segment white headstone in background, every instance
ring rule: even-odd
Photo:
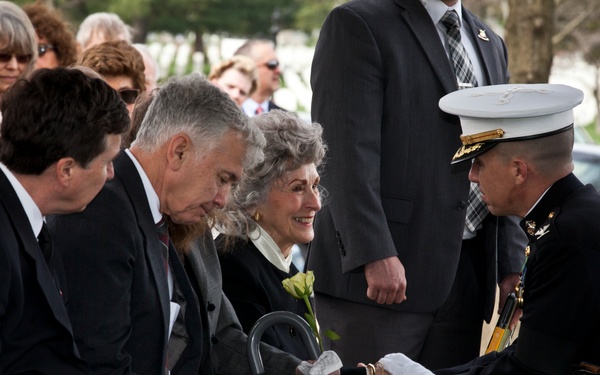
[[[549,79],[549,83],[564,84],[572,86],[584,92],[584,99],[581,105],[574,108],[575,122],[575,126],[585,126],[594,121],[597,114],[596,102],[594,96],[596,69],[591,65],[585,62],[580,54],[573,54],[571,55],[558,55],[554,57],[551,72]]]

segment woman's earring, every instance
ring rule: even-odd
[[[257,222],[258,222],[262,219],[262,215],[259,211],[255,211],[255,212],[252,216],[253,219]]]

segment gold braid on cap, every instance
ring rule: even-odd
[[[497,129],[489,131],[483,132],[470,135],[461,135],[460,137],[463,145],[467,146],[472,144],[484,142],[493,139],[498,138],[502,138],[505,133],[502,129]]]
[[[453,157],[453,160],[457,159],[465,155],[466,154],[467,155],[480,149],[484,144],[485,143],[479,143],[473,145],[467,146],[463,146],[457,151]]]

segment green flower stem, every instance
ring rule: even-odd
[[[312,318],[313,322],[308,322],[311,327],[315,336],[316,336],[321,352],[324,352],[321,335],[320,334],[316,325],[316,318],[309,300],[309,296],[307,295],[303,295],[302,297],[306,305],[310,315],[313,319]]]

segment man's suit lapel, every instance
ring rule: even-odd
[[[490,85],[495,84],[502,84],[508,82],[498,82],[496,78],[498,76],[492,72],[498,71],[498,63],[503,57],[497,55],[497,50],[489,39],[485,41],[485,38],[479,37],[481,30],[483,30],[483,35],[486,35],[487,27],[484,25],[478,22],[468,10],[463,7],[462,16],[466,29],[472,36],[473,43],[477,51],[482,70],[486,76],[487,83]]]
[[[72,334],[72,329],[61,293],[57,288],[57,284],[45,260],[29,221],[17,195],[4,173],[0,170],[0,201],[5,208],[8,215],[23,247],[24,252],[30,256],[35,262],[35,271],[39,285],[56,319]]]
[[[183,321],[178,318],[172,331],[179,337],[187,337],[185,345],[175,349],[178,352],[182,350],[179,354],[183,360],[182,362],[186,363],[191,360],[200,363],[203,355],[207,358],[208,350],[201,350],[209,347],[207,336],[202,334],[203,325],[208,331],[208,324],[206,311],[200,311],[198,299],[202,297],[196,295],[191,285],[179,256],[174,246],[171,242],[169,248],[170,266],[174,281],[174,286],[177,290],[175,293],[182,296],[183,300],[176,301],[181,305],[181,310],[179,314],[183,314]],[[174,338],[172,337],[169,343],[169,350],[172,350],[171,345]]]
[[[168,329],[170,312],[168,284],[162,253],[162,245],[158,237],[158,233],[155,225],[141,178],[135,166],[129,157],[125,152],[121,153],[114,162],[115,175],[121,180],[126,191],[134,207],[137,218],[138,224],[144,236],[145,244],[145,255],[153,275],[155,284],[158,292],[163,318],[165,337],[165,344],[167,339],[166,334]]]
[[[395,0],[396,4],[403,9],[401,16],[413,33],[415,37],[419,42],[432,67],[433,70],[439,79],[445,91],[449,93],[457,89],[457,84],[449,61],[436,28],[426,10],[419,0]],[[397,43],[404,43],[400,39]]]

